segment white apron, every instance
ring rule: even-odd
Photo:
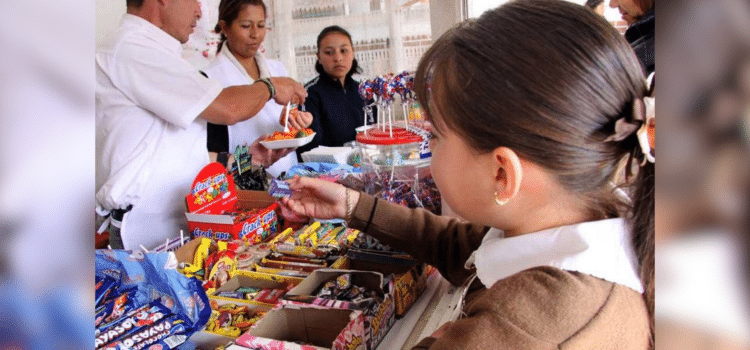
[[[262,135],[271,134],[275,131],[283,131],[283,127],[278,123],[283,107],[271,99],[258,114],[250,119],[236,124],[228,126],[229,146],[229,152],[233,153],[236,147],[245,144],[249,145]],[[212,79],[219,81],[225,87],[251,84],[255,82],[228,49],[224,48],[216,57],[203,71]],[[258,64],[261,78],[287,76],[287,71],[281,62],[266,59],[262,53],[256,52],[255,59]],[[275,177],[297,163],[296,152],[291,153],[279,160],[267,169],[268,173]]]

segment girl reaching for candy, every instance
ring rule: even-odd
[[[408,209],[332,183],[308,178],[291,179],[292,196],[281,201],[294,214],[321,219],[344,218],[349,225],[438,268],[450,283],[464,286],[465,297],[461,315],[415,346],[420,349],[647,349],[652,347],[654,246],[654,166],[653,145],[648,145],[648,119],[653,116],[643,98],[649,95],[639,62],[629,45],[607,21],[577,4],[553,0],[513,1],[483,14],[480,18],[461,23],[439,38],[421,59],[415,78],[416,95],[433,127],[431,172],[445,202],[466,221],[434,215],[422,209]]]

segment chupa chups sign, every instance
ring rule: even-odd
[[[253,215],[244,216],[236,221],[234,216],[225,213],[238,210],[238,200],[234,182],[220,163],[211,163],[202,169],[194,180],[190,193],[186,196],[188,229],[192,237],[205,237],[220,240],[244,239],[252,243],[257,243],[277,230],[277,218],[275,210],[279,205],[275,204],[259,210]]]

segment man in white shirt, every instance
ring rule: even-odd
[[[107,37],[96,53],[96,148],[97,212],[104,216],[111,213],[110,244],[112,248],[136,249],[140,246],[153,247],[176,235],[185,224],[184,199],[195,176],[209,161],[206,149],[206,121],[229,125],[248,119],[257,114],[271,97],[279,104],[303,103],[307,95],[302,85],[289,78],[272,78],[260,80],[253,84],[224,88],[217,82],[204,77],[181,56],[182,44],[187,41],[201,15],[198,0],[127,0],[127,10],[118,29]]]

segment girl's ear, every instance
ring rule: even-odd
[[[222,31],[218,34],[223,33],[227,33],[228,29],[227,27],[227,23],[223,20],[220,20],[219,22],[219,26],[221,30]]]
[[[506,147],[499,147],[493,151],[496,169],[495,176],[495,187],[496,191],[494,194],[495,200],[499,205],[503,205],[509,202],[518,192],[521,186],[521,182],[523,177],[523,169],[520,158],[514,151]]]

